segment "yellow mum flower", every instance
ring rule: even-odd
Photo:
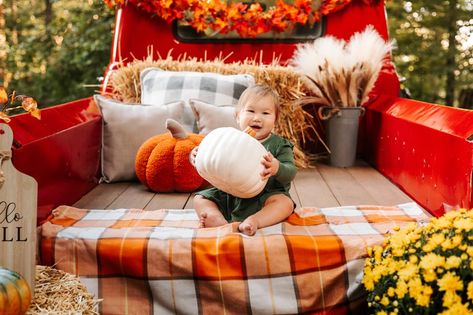
[[[457,218],[461,216],[463,213],[460,211],[448,211],[450,212],[446,212],[443,217],[450,220],[451,221],[452,221]]]
[[[380,302],[380,304],[384,305],[385,306],[389,305],[389,301],[388,297],[384,296],[383,297]]]
[[[443,233],[439,233],[432,235],[429,241],[430,242],[434,244],[435,246],[439,245],[445,241],[445,237]]]
[[[417,275],[418,271],[418,267],[419,266],[408,263],[405,267],[398,271],[399,278],[407,282],[409,279]]]
[[[422,288],[422,282],[419,276],[416,277],[411,279],[407,282],[407,285],[409,289],[409,293],[412,297],[417,294],[419,294]]]
[[[421,258],[421,260],[419,264],[420,268],[426,269],[426,270],[430,269],[434,269],[438,267],[444,267],[445,265],[445,257],[437,255],[438,254],[433,253],[429,253]]]
[[[451,272],[447,272],[442,278],[437,280],[437,282],[440,291],[458,291],[463,289],[463,283],[461,279],[455,274]]]
[[[444,250],[447,250],[452,249],[456,247],[453,241],[453,239],[448,239],[444,241],[441,245]]]
[[[441,315],[459,315],[457,314],[466,315],[472,315],[473,313],[468,307],[468,302],[467,304],[463,304],[460,302],[453,304],[450,308],[441,313],[438,314]]]
[[[467,295],[469,299],[473,301],[473,281],[470,281],[467,288]]]
[[[460,257],[456,256],[451,256],[447,258],[445,268],[448,269],[458,268],[460,265],[462,261],[462,260]]]
[[[384,311],[379,311],[375,314],[378,315],[388,315],[388,313]]]
[[[432,220],[434,226],[439,229],[444,230],[442,229],[447,229],[451,228],[452,224],[452,222],[447,218],[448,212],[447,214],[439,218]],[[448,213],[452,213],[454,212],[450,212]]]
[[[429,305],[433,291],[431,287],[427,286],[422,286],[420,293],[415,296],[414,297],[415,300],[417,305],[426,307]]]
[[[396,294],[399,299],[401,299],[406,295],[408,291],[408,287],[405,281],[399,280],[398,282],[397,280],[397,285],[395,289]]]
[[[437,279],[437,275],[435,271],[431,269],[424,269],[423,272],[423,276],[425,281],[430,282],[431,282]]]
[[[461,303],[461,297],[458,295],[453,291],[446,291],[443,297],[443,306],[448,307],[450,307],[455,304],[460,303]]]
[[[374,289],[375,282],[374,282],[372,277],[370,276],[365,272],[363,280],[364,287],[369,291],[375,290]]]
[[[383,249],[381,246],[376,246],[373,248],[375,261],[380,262],[378,261],[382,261],[381,260]]]
[[[452,239],[451,237],[452,242],[452,246],[453,244],[454,248],[456,248],[460,246],[462,242],[462,236],[457,234],[458,235],[455,235]]]

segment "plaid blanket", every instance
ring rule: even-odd
[[[323,314],[341,314],[359,311],[364,306],[365,294],[361,284],[366,247],[382,243],[384,235],[398,225],[429,220],[423,212],[414,202],[393,207],[366,206],[327,208],[300,208],[284,222],[258,230],[255,236],[249,237],[239,233],[235,223],[216,228],[197,229],[198,220],[194,210],[165,210],[145,211],[136,209],[88,210],[62,206],[54,210],[50,218],[40,229],[41,262],[80,276],[89,291],[101,299],[100,312],[104,314],[204,314],[293,314],[300,313]]]

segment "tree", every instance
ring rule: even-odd
[[[445,103],[450,106],[455,104],[455,98],[463,88],[473,88],[473,75],[471,71],[473,64],[473,43],[467,44],[468,38],[472,37],[473,22],[471,18],[473,11],[473,4],[471,0],[411,1],[402,0],[400,1],[387,1],[387,7],[391,37],[396,39],[398,48],[393,52],[395,64],[400,75],[407,78],[406,85],[411,92],[413,98],[434,103]]]
[[[85,88],[87,84],[98,84],[97,77],[102,75],[108,62],[112,36],[114,12],[108,9],[101,0],[76,1],[56,0],[3,0],[3,16],[5,21],[6,55],[3,60],[0,54],[0,65],[6,73],[0,77],[0,84],[16,90],[21,93],[30,95],[36,98],[41,106],[53,105],[92,95],[95,89]]]

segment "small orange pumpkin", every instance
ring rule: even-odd
[[[0,314],[11,315],[17,315],[25,314],[29,307],[32,297],[30,288],[26,280],[18,273],[8,269],[0,267]]]
[[[170,192],[174,191],[187,192],[193,191],[206,184],[205,180],[200,176],[192,165],[189,160],[189,155],[193,148],[199,145],[204,136],[185,132],[187,131],[175,120],[169,119],[166,122],[166,127],[171,133],[157,135],[149,139],[142,144],[137,153],[135,161],[135,168],[137,176],[142,183],[150,189],[157,192]]]

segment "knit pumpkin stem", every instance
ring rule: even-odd
[[[171,133],[174,138],[179,139],[184,139],[188,137],[188,134],[181,124],[176,121],[172,119],[168,118],[166,121],[166,127]]]

